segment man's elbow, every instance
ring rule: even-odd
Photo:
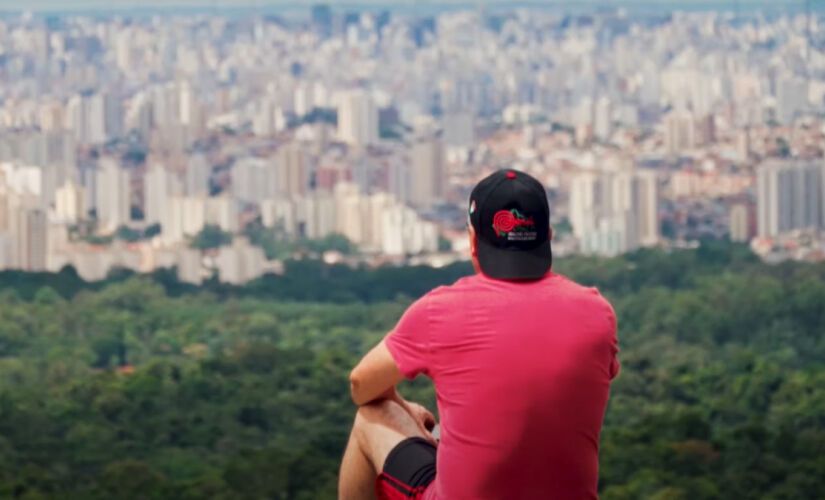
[[[363,399],[363,397],[361,394],[361,381],[359,375],[356,370],[353,370],[350,375],[350,393],[353,401],[357,406],[361,406],[366,403]]]

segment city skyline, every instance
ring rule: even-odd
[[[104,279],[111,270],[122,266],[142,273],[175,266],[182,280],[198,284],[216,272],[222,281],[241,283],[283,268],[283,261],[307,256],[354,265],[425,263],[436,267],[467,258],[467,197],[477,180],[502,167],[531,174],[545,186],[551,205],[555,256],[577,253],[615,256],[643,247],[686,248],[710,238],[745,242],[764,259],[825,259],[825,161],[825,16],[785,12],[766,16],[691,12],[646,16],[619,9],[592,9],[585,15],[563,15],[573,7],[517,9],[459,8],[418,16],[388,8],[351,8],[345,4],[312,4],[299,15],[260,15],[266,7],[231,14],[218,9],[195,15],[13,15],[0,18],[0,146],[0,268],[56,271],[70,265],[86,280]],[[806,216],[800,219],[789,179],[806,179]]]
[[[514,2],[504,2],[500,0],[480,0],[476,1],[458,0],[434,1],[436,0],[389,2],[382,0],[333,0],[325,2],[290,0],[175,0],[170,2],[163,0],[77,0],[69,3],[59,0],[33,0],[22,6],[16,0],[0,0],[0,12],[19,12],[23,11],[44,12],[63,12],[80,11],[104,13],[122,11],[181,10],[224,11],[261,9],[275,7],[284,7],[291,10],[306,9],[318,4],[326,4],[339,9],[381,8],[413,12],[417,10],[435,12],[483,5],[502,10],[526,7],[549,7],[560,11],[592,8],[615,7],[637,10],[659,11],[690,10],[700,11],[705,10],[733,11],[757,8],[775,11],[803,11],[806,7],[806,0],[785,0],[781,1],[759,0],[680,0],[676,2],[663,2],[655,0],[521,0]],[[812,1],[808,7],[815,12],[825,11],[825,6]]]

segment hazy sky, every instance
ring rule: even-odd
[[[196,7],[218,7],[222,8],[241,7],[269,6],[281,4],[296,5],[310,5],[318,3],[341,4],[400,4],[406,6],[426,4],[431,5],[441,3],[505,3],[500,1],[454,0],[446,2],[435,0],[383,0],[224,0],[0,0],[0,10],[86,10],[93,9],[108,10],[113,9]],[[523,0],[515,3],[594,4],[652,4],[674,3],[683,5],[698,4],[705,6],[715,5],[729,7],[734,4],[736,0],[680,0],[676,2],[669,0],[544,0]],[[800,4],[805,0],[777,0],[770,3],[776,6],[784,4]],[[739,0],[740,6],[744,7],[748,4],[766,4],[765,0]]]

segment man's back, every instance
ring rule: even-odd
[[[447,499],[596,498],[598,475],[598,441],[610,383],[617,371],[615,317],[611,306],[595,289],[582,287],[559,275],[550,273],[542,279],[530,282],[495,280],[480,274],[459,280],[455,285],[435,289],[411,306],[387,340],[388,348],[402,373],[410,378],[422,372],[434,379],[441,422],[441,439],[438,449],[435,488],[427,488],[427,497]]]

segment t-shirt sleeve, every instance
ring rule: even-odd
[[[402,374],[409,379],[415,378],[419,373],[429,374],[430,355],[428,307],[429,297],[425,296],[412,304],[403,315],[396,326],[386,338],[385,343]]]

